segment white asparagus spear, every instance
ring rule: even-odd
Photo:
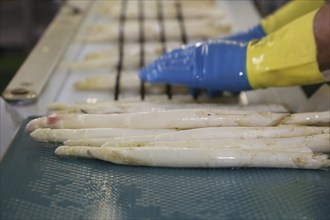
[[[101,69],[106,68],[112,70],[114,69],[118,62],[118,57],[103,57],[98,59],[92,60],[81,61],[70,63],[69,66],[70,70],[75,71],[88,70]]]
[[[326,127],[299,126],[281,126],[279,127],[219,127],[199,128],[179,131],[171,133],[164,134],[160,134],[155,136],[155,140],[175,140],[198,139],[205,139],[228,138],[279,138],[294,137],[314,135],[323,134],[329,134],[330,128]]]
[[[69,68],[74,71],[81,70],[91,70],[107,68],[108,69],[114,69],[117,67],[119,56],[119,50],[116,46],[109,49],[103,50],[97,50],[87,54],[83,59],[69,64]],[[129,43],[125,45],[124,49],[123,70],[135,70],[139,67],[140,63],[140,53],[141,48],[140,44],[136,43]],[[149,42],[144,44],[144,60],[145,64],[148,64],[158,57],[163,53],[163,48],[161,43],[157,42]],[[171,41],[166,43],[166,49],[170,50],[179,47],[182,43],[176,42]],[[95,32],[97,29],[95,26]]]
[[[231,30],[231,26],[228,22],[220,20],[206,19],[188,19],[185,23],[187,34],[189,39],[200,40],[207,38],[212,38],[219,37],[222,35],[229,34]],[[84,40],[87,42],[95,42],[114,41],[118,40],[119,33],[118,24],[114,23],[114,25],[109,26],[108,23],[102,24],[95,24],[90,27],[86,35]],[[158,40],[161,32],[161,29],[157,20],[146,20],[144,23],[145,36],[145,40],[149,41]],[[129,20],[125,24],[125,40],[128,42],[134,42],[138,41],[139,33],[139,26],[138,21]],[[164,24],[166,30],[179,30],[180,28],[179,23],[174,19],[170,20],[166,20]],[[166,39],[170,41],[179,41],[182,35],[177,31],[166,31]]]
[[[145,166],[168,167],[196,167],[205,168],[228,167],[260,167],[283,168],[319,169],[330,167],[330,162],[327,155],[319,153],[307,152],[284,152],[272,150],[235,150],[216,148],[186,148],[182,147],[178,148],[156,147],[141,147],[137,148],[125,147],[120,148],[116,147],[99,148],[79,146],[77,147],[64,147],[60,146],[55,150],[55,154],[69,156],[76,156],[94,158],[118,164]]]
[[[181,149],[179,148],[200,148],[205,149],[214,148],[228,150],[264,150],[275,151],[288,152],[315,152],[311,148],[307,146],[289,145],[277,145],[276,141],[270,141],[266,144],[257,141],[253,142],[253,141],[247,143],[241,142],[243,141],[238,142],[231,140],[231,143],[227,142],[228,139],[220,139],[216,140],[213,139],[209,140],[205,140],[175,141],[160,141],[158,142],[122,143],[113,144],[108,142],[99,147],[106,148],[111,148],[115,147],[120,148],[145,148],[143,147],[152,148],[152,147],[159,148],[164,148],[168,149],[175,148]],[[78,148],[83,147],[98,147],[96,146],[74,145],[65,145],[65,144],[61,147],[68,149],[72,149],[73,146]],[[185,145],[189,143],[191,145]],[[322,151],[318,153],[323,153]],[[150,143],[151,145],[147,144]],[[224,142],[221,141],[224,140]]]
[[[106,90],[108,91],[114,88],[116,80],[116,74],[107,74],[109,75],[104,75],[92,76],[82,80],[77,81],[74,85],[75,89],[82,90]],[[121,72],[121,80],[120,85],[121,91],[126,92],[139,93],[141,81],[140,80],[137,73],[133,72]],[[165,94],[166,87],[161,84],[153,84],[145,83],[145,92],[157,94]],[[183,86],[173,85],[171,88],[173,93],[188,94],[189,92],[188,88]],[[86,112],[88,111],[83,111]]]
[[[115,69],[118,62],[119,55],[118,52],[116,53],[108,56],[104,56],[92,59],[88,59],[76,62],[70,63],[69,66],[70,70],[74,71],[85,70],[90,70],[101,69],[106,68],[111,70]],[[135,55],[125,54],[125,58],[122,65],[124,70],[135,70],[139,68],[140,62],[140,58],[139,54]],[[146,65],[150,63],[159,56],[162,54],[149,53],[145,53],[145,63]]]
[[[74,87],[75,89],[82,90],[109,90],[114,88],[116,80],[116,74],[110,74],[106,75],[96,75],[75,82]],[[133,91],[138,94],[140,87],[140,83],[141,83],[137,73],[133,72],[123,72],[121,75],[121,81],[120,85],[122,90],[128,90]]]
[[[101,57],[97,59],[92,59],[86,60],[70,63],[69,67],[71,71],[90,70],[101,69],[106,68],[111,70],[115,69],[117,64],[118,64],[118,55],[114,55],[114,56],[105,57]],[[140,58],[139,56],[135,56],[131,57],[127,56],[123,62],[123,69],[126,70],[136,70],[139,66]],[[149,54],[145,55],[145,60],[146,64],[150,64],[153,60],[157,58],[157,56],[153,55],[154,54],[148,55]]]
[[[207,127],[233,127],[237,126],[244,127],[263,127],[277,125],[282,119],[288,115],[284,113],[254,112],[234,111],[230,111],[210,109],[190,109],[188,110],[185,109],[181,110],[171,110],[152,112],[145,112],[118,114],[55,114],[35,119],[29,122],[27,126],[27,131],[32,131],[38,128],[105,128],[109,127],[116,128],[151,129],[185,129]]]
[[[84,58],[84,60],[96,60],[96,59],[108,57],[113,58],[117,58],[119,53],[119,51],[118,47],[115,47],[110,49],[104,50],[98,50],[88,53]],[[163,52],[163,47],[161,43],[157,42],[146,42],[143,46],[145,56],[146,55],[152,55],[155,57],[160,56]],[[133,57],[139,56],[141,51],[141,45],[138,43],[127,43],[124,48],[124,52],[125,56],[128,60]],[[169,50],[179,47],[182,45],[180,42],[166,42],[166,49]]]
[[[174,109],[193,109],[202,108],[224,110],[256,111],[263,112],[272,112],[285,113],[289,111],[283,106],[275,104],[255,105],[222,104],[208,103],[184,103],[180,104],[176,103],[166,103],[144,102],[139,102],[103,101],[105,102],[87,103],[68,104],[64,103],[52,103],[48,105],[48,110],[52,112],[75,113],[79,113],[83,112],[88,113],[117,113],[140,112],[145,112],[165,110]]]
[[[203,93],[198,97],[198,100],[194,100],[192,96],[186,95],[176,95],[172,97],[173,98],[169,100],[167,95],[152,95],[152,94],[145,97],[145,101],[148,101],[156,103],[175,103],[179,104],[188,103],[205,103],[232,104],[236,104],[239,102],[239,98],[236,96],[231,96],[224,95],[226,96],[213,97],[209,97],[207,94]],[[141,99],[132,97],[128,99],[125,100],[137,101],[141,101]]]
[[[85,56],[84,55],[83,61],[88,61],[97,60],[103,58],[117,58],[118,56],[119,50],[116,46],[115,48],[113,48],[105,50],[94,51],[89,53]],[[138,53],[135,54],[138,55]],[[126,46],[125,47],[126,49]]]
[[[165,140],[143,141],[120,141],[120,139],[114,140],[110,139],[100,146],[105,147],[129,147],[152,146],[182,147],[203,147],[201,148],[216,147],[229,148],[238,147],[250,149],[258,148],[270,149],[274,148],[279,149],[285,148],[289,150],[293,150],[298,147],[299,148],[306,148],[316,152],[330,153],[330,138],[329,134],[321,134],[323,135],[304,136],[300,137],[282,138],[257,138],[235,139],[230,139],[226,138],[220,139],[197,139],[175,140]],[[132,140],[134,137],[131,137]]]
[[[212,4],[205,4],[206,0],[203,0],[202,4],[196,1],[181,2],[183,12],[185,19],[196,18],[202,18],[209,17],[213,19],[221,19],[225,17],[223,12],[218,5],[215,5],[213,1]],[[110,6],[100,6],[98,9],[98,14],[102,16],[110,17],[113,19],[118,19],[120,16],[120,9],[121,5],[112,5]],[[167,19],[176,19],[177,14],[177,10],[175,5],[175,1],[166,0],[162,2],[163,10],[163,16]],[[143,3],[144,9],[144,19],[157,19],[157,1],[146,1]],[[126,14],[127,15],[126,19],[139,19],[139,12],[138,7],[136,4],[135,7],[128,7]],[[133,3],[137,3],[140,1],[131,1],[129,6]]]
[[[146,137],[140,136],[136,137],[104,138],[76,139],[71,139],[64,142],[64,145],[71,146],[77,146],[108,147],[131,147],[150,146],[187,147],[209,147],[217,145],[224,147],[231,147],[234,143],[236,147],[237,146],[248,146],[252,147],[259,146],[267,147],[276,146],[282,146],[287,148],[294,147],[301,147],[305,146],[310,148],[313,152],[321,152],[326,153],[330,152],[330,138],[328,134],[320,134],[322,135],[304,136],[300,137],[280,138],[261,138],[253,139],[255,138],[233,139],[224,138],[222,139],[197,139],[175,140],[154,140],[154,138],[145,136]]]
[[[278,127],[281,129],[269,128],[265,128],[263,131],[258,128],[250,128],[254,131],[249,132],[245,128],[241,129],[234,128],[229,128],[230,131],[235,132],[240,132],[227,135],[227,130],[222,133],[215,133],[224,131],[224,128],[206,129],[205,128],[199,129],[195,129],[175,132],[171,134],[149,135],[142,136],[124,137],[102,138],[69,139],[63,143],[66,145],[75,146],[92,146],[99,147],[108,142],[114,145],[120,145],[123,143],[137,143],[137,145],[152,142],[173,141],[177,141],[177,142],[189,140],[193,141],[197,140],[201,140],[205,141],[210,140],[223,140],[230,143],[231,140],[237,140],[238,143],[244,142],[245,140],[249,143],[258,142],[262,140],[266,140],[266,142],[274,141],[283,145],[298,145],[302,144],[310,146],[317,151],[323,152],[329,149],[329,134],[321,134],[326,131],[319,129],[311,130],[309,126],[307,131],[300,128],[292,130],[287,129],[283,129],[283,127]],[[209,132],[208,134],[204,133],[198,134],[198,132]]]
[[[330,111],[326,111],[322,112],[315,112],[299,113],[293,114],[289,117],[285,118],[282,123],[285,124],[291,125],[293,124],[300,125],[319,126],[330,126]]]
[[[115,4],[114,5],[112,1],[103,1],[105,2],[100,1],[105,4],[100,4],[97,11],[97,15],[109,17],[112,19],[118,19],[120,16],[121,11],[121,7],[122,7],[120,3]],[[157,1],[143,1],[144,14],[144,19],[157,19]],[[140,1],[130,1],[128,5],[127,3],[126,10],[126,19],[138,19],[139,17],[139,5]],[[170,1],[168,0],[165,2]]]
[[[122,139],[112,138],[85,138],[81,139],[68,139],[63,142],[64,145],[69,146],[87,146],[96,147],[100,147],[108,142],[115,141],[116,143],[122,141]],[[145,136],[135,136],[137,137],[139,141],[144,137],[144,140],[148,141],[148,139],[152,139],[153,137],[149,135]],[[130,139],[131,141],[136,140],[134,139]]]
[[[185,28],[187,36],[191,43],[195,43],[195,42],[207,39],[214,39],[219,38],[231,32],[231,25],[227,22],[223,20],[201,19],[185,20]],[[172,20],[165,20],[164,25],[166,30],[180,30],[180,22],[172,22]],[[180,39],[181,35],[180,31],[165,31],[166,39],[176,40]],[[150,31],[146,36],[147,39],[150,40],[154,39],[161,34],[159,30],[155,32]]]
[[[114,137],[129,136],[150,135],[154,135],[163,133],[174,132],[174,130],[166,129],[153,129],[149,130],[135,129],[108,128],[81,129],[59,129],[41,128],[33,131],[30,135],[33,139],[38,141],[45,142],[62,142],[68,139],[96,138]]]
[[[322,127],[308,127],[298,126],[290,127],[285,127],[217,127],[193,129],[179,131],[160,129],[162,130],[145,130],[123,129],[102,128],[92,129],[51,129],[47,128],[43,129],[37,129],[31,133],[32,138],[41,141],[45,141],[62,142],[66,140],[73,139],[100,138],[125,137],[121,139],[112,141],[143,141],[166,140],[208,139],[227,138],[239,139],[242,138],[280,138],[291,137],[306,136],[322,134],[329,134],[330,128]],[[131,138],[128,136],[135,136]]]

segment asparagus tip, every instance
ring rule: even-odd
[[[55,149],[55,154],[60,155],[65,155],[66,150],[65,152],[65,146],[60,146]]]
[[[37,129],[36,119],[32,119],[34,120],[29,121],[25,128],[25,131],[30,133],[31,132]]]

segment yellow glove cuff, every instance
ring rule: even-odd
[[[325,2],[325,0],[295,0],[286,4],[286,5],[279,9],[274,13],[268,16],[264,19],[261,21],[261,25],[264,31],[268,34],[269,34],[279,29],[297,18],[302,16],[321,7]]]
[[[247,51],[247,73],[249,82],[252,88],[262,88],[274,86],[285,86],[302,85],[318,83],[326,81],[322,74],[320,73],[317,62],[317,51],[313,31],[313,22],[317,10],[315,10],[290,23],[282,28],[258,41],[251,41],[248,46]]]

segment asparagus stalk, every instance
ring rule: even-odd
[[[69,65],[70,70],[74,71],[85,70],[89,70],[101,68],[109,68],[114,69],[117,62],[118,57],[102,57],[102,58],[91,60],[82,61],[71,63]]]
[[[223,149],[221,148],[187,148],[183,147],[175,148],[170,148],[161,146],[153,147],[138,147],[140,148],[124,147],[120,148],[114,147],[104,147],[100,148],[80,146],[69,147],[67,146],[60,146],[54,152],[59,155],[85,157],[98,159],[118,164],[144,166],[169,167],[199,167],[203,168],[218,167],[261,167],[284,168],[317,169],[322,169],[330,166],[330,161],[327,155],[319,153],[309,152],[294,152],[270,150]]]
[[[74,85],[75,89],[80,90],[109,90],[114,89],[116,78],[116,74],[111,74],[107,75],[103,75],[93,76],[80,80],[76,81]],[[139,92],[140,80],[135,72],[122,72],[121,77],[121,89],[126,92],[130,92],[135,93]],[[165,89],[164,85],[158,84],[160,85],[155,85],[147,83],[145,85],[145,91],[158,94],[160,93],[163,94],[165,93]],[[189,93],[188,88],[184,86],[174,85],[172,88],[172,92],[176,93],[187,94]]]
[[[131,136],[148,135],[154,135],[162,133],[172,132],[175,130],[167,129],[154,129],[146,130],[138,129],[140,130],[134,129],[108,128],[104,128],[82,129],[60,129],[40,128],[42,129],[37,129],[33,131],[30,135],[34,140],[42,142],[64,142],[65,140],[72,139],[98,138],[111,137]]]
[[[87,70],[101,69],[106,68],[115,69],[118,62],[119,56],[119,54],[112,54],[114,55],[96,57],[94,58],[88,58],[84,60],[75,62],[69,64],[69,67],[72,71]],[[123,68],[126,70],[136,70],[139,66],[139,56],[135,55],[127,55],[127,60],[125,60],[123,64]],[[153,54],[146,54],[145,56],[145,60],[146,64],[150,63],[155,59],[157,58],[157,55]]]
[[[319,126],[330,126],[330,111],[326,111],[322,112],[315,112],[299,113],[293,114],[289,117],[285,118],[282,123],[284,124],[293,125],[291,124],[300,125]]]
[[[100,58],[104,58],[106,57],[114,59],[118,57],[118,47],[112,47],[108,49],[106,49],[96,50],[89,53],[84,56],[83,60],[95,60]],[[163,54],[162,42],[145,42],[144,45],[144,50],[145,56],[151,57],[155,58]],[[138,43],[126,43],[124,49],[125,58],[129,58],[128,60],[131,61],[130,58],[131,58],[138,59],[140,54],[140,44]],[[181,46],[181,43],[176,41],[168,41],[170,42],[166,42],[166,48],[169,50],[174,49]]]
[[[100,90],[113,89],[116,81],[116,74],[110,74],[106,75],[96,75],[86,78],[85,79],[76,81],[74,85],[75,89],[82,90]],[[121,88],[125,90],[129,90],[137,92],[140,84],[140,81],[137,74],[134,72],[126,72],[121,75],[123,83],[121,83]]]
[[[214,1],[209,1],[203,0],[202,4],[198,1],[181,1],[183,13],[185,17],[189,19],[196,18],[201,18],[210,17],[214,19],[222,19],[226,16],[219,6],[215,5]],[[120,3],[118,7],[118,5],[110,4],[112,5],[103,5],[98,7],[98,14],[102,16],[108,17],[109,16],[113,19],[120,17]],[[175,1],[164,1],[163,4],[164,16],[168,19],[175,19],[177,15],[177,10],[175,5]],[[144,4],[146,10],[144,16],[147,19],[157,19],[157,13],[154,12],[157,11],[157,1],[146,1]],[[139,12],[136,8],[128,7],[127,15],[126,19],[139,19]]]
[[[260,127],[273,126],[278,124],[289,114],[280,113],[258,112],[230,111],[208,109],[210,110],[202,109],[185,109],[181,110],[171,110],[152,112],[146,112],[119,114],[55,114],[35,119],[29,122],[27,126],[27,131],[32,131],[38,128],[111,128],[123,128],[146,129],[186,129],[208,127],[234,127],[238,126],[243,127]]]
[[[212,104],[188,103],[181,104],[175,103],[166,103],[144,102],[115,102],[103,101],[105,102],[87,103],[70,104],[60,103],[53,103],[48,106],[48,110],[52,112],[56,112],[79,113],[83,112],[92,113],[96,113],[100,114],[105,113],[118,113],[141,112],[145,112],[166,110],[175,109],[193,109],[204,108],[208,109],[231,110],[269,112],[287,113],[288,111],[284,106],[275,104],[255,105],[248,105],[220,104],[210,103]]]
[[[280,149],[289,151],[296,150],[296,148],[303,149],[308,149],[317,152],[330,153],[330,136],[326,134],[318,135],[298,137],[286,138],[262,138],[230,139],[226,138],[222,139],[197,139],[175,140],[165,140],[143,141],[120,141],[120,139],[124,139],[126,137],[110,140],[106,141],[101,145],[89,145],[91,146],[114,147],[130,147],[153,146],[181,147],[188,147],[186,148],[195,147],[207,148],[212,147],[219,147],[232,149],[237,147],[251,149],[272,149],[274,148],[278,150]],[[73,143],[67,142],[72,145]],[[135,139],[132,136],[131,139]]]
[[[232,27],[228,22],[224,20],[202,19],[193,19],[185,23],[187,30],[187,34],[190,39],[197,40],[201,40],[204,38],[211,38],[218,37],[230,33]],[[94,24],[89,27],[84,40],[86,42],[102,42],[112,40],[118,40],[118,31],[117,25],[110,26],[106,23],[101,23],[97,24]],[[147,20],[144,24],[145,30],[145,40],[153,41],[155,38],[159,37],[160,31],[157,21],[153,20]],[[139,26],[137,22],[130,20],[125,25],[127,31],[126,38],[127,42],[137,42],[139,34]],[[175,30],[179,28],[179,23],[174,20],[166,20],[164,24],[166,29]],[[167,32],[167,39],[170,41],[178,41],[181,36],[178,32],[172,31]]]
[[[62,142],[66,140],[73,139],[104,138],[123,137],[123,138],[116,141],[143,141],[166,140],[209,139],[223,139],[227,138],[234,139],[259,138],[278,138],[295,137],[325,134],[329,135],[330,128],[324,127],[304,127],[302,126],[298,127],[286,126],[284,127],[263,127],[265,128],[257,127],[214,127],[193,129],[177,131],[169,129],[153,129],[149,130],[135,129],[102,128],[86,129],[58,129],[40,128],[35,130],[31,133],[31,137],[36,140],[41,141]]]

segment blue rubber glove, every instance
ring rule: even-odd
[[[223,40],[230,40],[244,42],[248,42],[251,40],[256,39],[260,39],[267,35],[265,31],[264,30],[261,25],[258,25],[254,27],[243,32],[241,32],[231,35],[228,36],[223,38]]]
[[[141,69],[139,73],[140,77],[143,81],[147,81],[151,83],[167,83],[172,84],[185,85],[191,88],[202,88],[210,90],[230,91],[235,92],[252,89],[248,81],[246,71],[246,54],[247,44],[230,41],[217,40],[219,41],[200,42],[196,44],[185,46],[166,53],[158,59],[146,67]]]
[[[239,32],[235,34],[233,34],[223,38],[223,40],[230,40],[240,42],[248,42],[251,40],[256,39],[260,39],[267,35],[260,23],[259,25],[253,27],[245,31]],[[207,92],[208,96],[211,97],[215,97],[220,96],[222,95],[222,91],[208,89]]]
[[[262,26],[260,25],[258,25],[245,31],[239,32],[235,34],[233,34],[223,38],[223,40],[228,40],[240,42],[248,42],[251,40],[256,39],[260,39],[267,35]],[[208,88],[207,93],[209,97],[214,97],[221,96],[222,92],[223,91],[209,89]]]

